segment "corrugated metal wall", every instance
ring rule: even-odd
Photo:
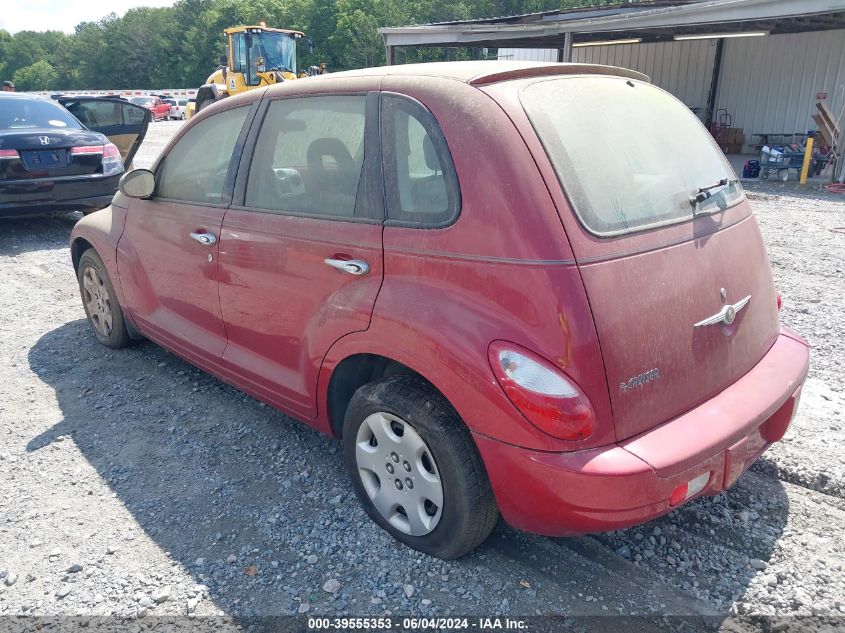
[[[810,116],[815,113],[816,95],[820,92],[828,92],[827,104],[836,117],[840,114],[845,103],[845,30],[734,39],[726,42],[717,107],[726,109],[733,117],[733,125],[744,129],[747,137],[755,133],[794,133],[816,128]]]
[[[845,106],[845,30],[771,36],[726,39],[717,107],[732,114],[733,126],[744,129],[749,144],[758,141],[750,135],[758,133],[797,133],[816,128],[810,116],[815,113],[816,94],[822,92],[828,93],[826,103],[837,117]],[[654,83],[674,94],[689,106],[705,108],[711,79],[716,47],[715,40],[688,41],[574,48],[573,61],[623,66],[648,74]],[[557,57],[556,49],[499,49],[500,58],[545,61],[555,61]]]
[[[552,62],[557,61],[557,49],[524,49],[498,48],[498,59],[526,61],[535,61]]]
[[[705,110],[715,55],[715,42],[710,40],[669,42],[573,48],[573,62],[601,64],[625,67],[649,75],[654,84],[672,93],[689,106]],[[499,58],[538,61],[557,61],[557,49],[499,49]]]
[[[690,107],[706,108],[715,54],[715,43],[711,40],[700,40],[696,41],[668,42],[577,48],[573,49],[573,61],[626,67],[649,75],[653,83],[673,94]]]

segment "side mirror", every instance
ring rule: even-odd
[[[151,197],[155,190],[155,176],[150,170],[144,169],[136,169],[123,175],[119,183],[119,190],[128,197],[145,199]]]

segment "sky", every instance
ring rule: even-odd
[[[0,12],[0,28],[12,33],[23,30],[43,31],[48,30],[58,30],[71,34],[78,23],[86,21],[95,21],[112,12],[122,16],[128,9],[141,6],[156,7],[171,6],[175,0],[5,0],[1,3],[5,5]]]

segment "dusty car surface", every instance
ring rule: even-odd
[[[107,207],[118,188],[119,180],[144,137],[149,118],[144,109],[115,98],[61,97],[54,100],[22,93],[1,93],[0,98],[0,216],[16,216],[80,210],[87,213]]]
[[[794,414],[808,366],[808,346],[800,336],[779,326],[779,299],[755,218],[728,163],[697,119],[681,103],[633,71],[599,66],[470,61],[368,69],[292,82],[226,99],[189,120],[151,170],[128,173],[111,208],[79,221],[72,235],[72,252],[85,308],[96,336],[105,345],[121,347],[142,335],[254,396],[343,441],[345,463],[358,497],[372,519],[404,544],[446,559],[464,554],[486,539],[499,514],[517,528],[549,535],[567,535],[620,528],[652,519],[693,498],[725,490],[772,443],[782,438]]]

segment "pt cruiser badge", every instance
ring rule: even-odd
[[[620,391],[625,392],[637,387],[641,386],[648,382],[660,379],[659,368],[654,368],[631,378],[626,382],[620,383]]]

